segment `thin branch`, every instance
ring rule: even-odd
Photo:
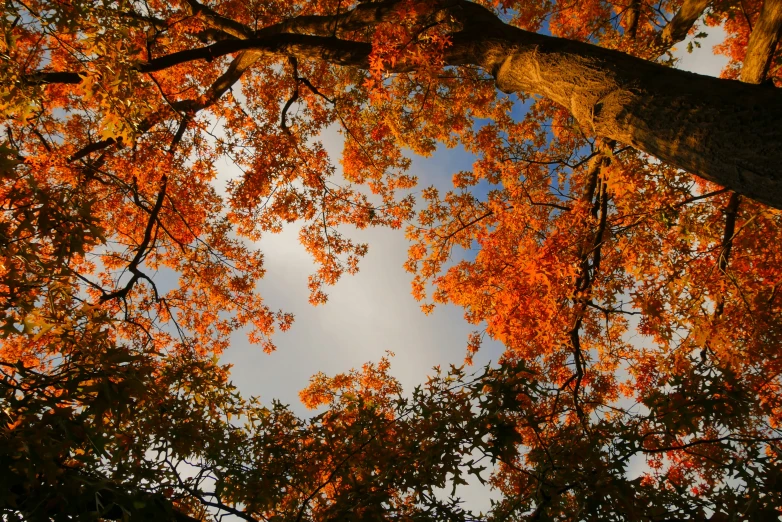
[[[295,55],[301,57],[323,59],[338,65],[369,66],[368,59],[372,49],[371,44],[367,43],[316,36],[296,34],[278,34],[271,36],[241,40],[224,40],[202,47],[180,51],[161,56],[135,66],[131,69],[143,73],[152,73],[190,62],[201,60],[209,62],[223,56],[244,51],[255,51],[263,55],[275,57]],[[29,85],[36,85],[57,83],[78,84],[84,80],[79,72],[54,72],[38,71],[24,77],[24,82]]]
[[[157,199],[149,218],[142,241],[137,250],[136,254],[129,264],[127,269],[133,274],[132,278],[123,288],[101,296],[100,301],[102,303],[117,298],[125,298],[140,278],[152,282],[147,276],[138,269],[139,264],[144,260],[149,251],[149,244],[151,241],[158,215],[163,205],[168,179],[164,174],[161,179],[161,187],[158,194]],[[158,294],[156,288],[154,293]]]
[[[299,98],[299,87],[298,89],[299,82],[297,61],[295,57],[290,57],[289,62],[293,70],[294,82],[294,90],[292,94],[285,104],[281,112],[280,121],[280,126],[286,134],[292,137],[292,134],[286,122],[287,117],[287,113],[290,108]]]
[[[676,204],[673,208],[678,208],[687,204],[700,200],[713,197],[724,193],[729,192],[730,189],[726,188],[721,189],[704,194],[688,198]]]

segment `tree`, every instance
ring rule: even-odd
[[[637,2],[420,1],[180,2],[7,1],[3,19],[2,108],[6,121],[2,158],[2,398],[4,411],[0,508],[8,519],[200,519],[215,511],[248,520],[514,519],[761,519],[779,515],[781,394],[780,230],[782,142],[779,52],[781,2],[665,2],[655,7]],[[293,221],[303,222],[301,240],[319,267],[310,282],[312,304],[325,303],[324,287],[355,271],[368,248],[343,235],[343,226],[407,226],[414,294],[428,311],[437,303],[458,303],[478,330],[469,340],[468,361],[486,334],[508,347],[499,365],[469,376],[455,367],[403,398],[386,360],[337,377],[316,376],[301,398],[327,411],[305,422],[277,403],[269,407],[237,394],[219,360],[232,332],[247,327],[251,340],[273,351],[272,333],[289,328],[293,317],[267,306],[254,285],[264,275],[263,256],[251,243]],[[669,48],[685,38],[705,11],[706,23],[727,28],[728,80],[677,71]],[[478,157],[471,171],[458,172],[447,195],[428,187],[415,203],[409,153],[429,154],[440,144],[463,147]],[[486,517],[469,513],[437,489],[463,481],[466,473],[490,481],[504,496]],[[345,135],[341,180],[317,136],[333,124]],[[223,156],[243,169],[222,196],[212,184]],[[179,287],[163,292],[152,275],[163,267],[179,274]],[[626,474],[631,459],[642,458],[649,470],[636,478]],[[457,249],[477,249],[467,260],[452,261]],[[627,339],[635,316],[642,342]]]

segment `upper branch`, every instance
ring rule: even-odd
[[[660,53],[666,51],[678,42],[684,39],[696,21],[710,4],[712,0],[684,0],[680,10],[676,13],[671,21],[666,25],[657,38],[656,44]]]
[[[245,25],[223,16],[206,6],[194,0],[186,0],[192,14],[207,22],[211,27],[239,39],[248,39],[253,37],[253,31]]]
[[[752,30],[741,72],[741,81],[749,83],[761,83],[766,77],[775,50],[782,32],[782,0],[765,0],[760,15]]]
[[[445,0],[434,5],[428,16],[446,17],[462,30],[451,34],[452,45],[445,50],[442,63],[449,66],[469,65],[481,67],[493,75],[500,90],[542,95],[568,109],[585,132],[619,141],[681,168],[771,206],[782,208],[782,176],[778,167],[782,162],[782,97],[777,90],[688,73],[590,44],[529,32],[506,24],[488,9],[467,0]],[[372,48],[370,43],[309,34],[279,33],[242,40],[225,40],[204,47],[173,53],[136,66],[137,71],[153,72],[196,60],[207,60],[242,51],[251,51],[261,56],[307,59],[367,69]],[[412,71],[417,65],[400,59],[390,72]],[[30,75],[33,83],[56,79],[51,76]],[[78,82],[78,72],[56,78]],[[371,4],[368,13],[377,13],[385,4]],[[306,25],[303,20],[287,22],[298,30]],[[360,5],[354,12],[363,12]]]
[[[625,37],[633,40],[636,38],[640,13],[641,4],[640,0],[631,0],[626,12],[626,28]]]
[[[261,29],[255,33],[256,37],[285,33],[292,34],[305,34],[321,36],[333,36],[339,31],[353,31],[377,24],[389,20],[393,13],[395,7],[401,0],[387,0],[382,2],[369,2],[360,4],[353,9],[334,15],[306,15],[292,18],[265,28]]]
[[[199,60],[211,61],[219,57],[244,51],[254,51],[259,57],[264,55],[273,57],[290,56],[323,60],[338,65],[349,65],[363,67],[369,67],[368,58],[372,49],[371,44],[326,37],[297,34],[277,34],[264,37],[241,40],[223,40],[207,46],[171,53],[137,65],[133,68],[138,72],[147,73],[158,72],[182,64]],[[25,83],[33,85],[58,83],[79,84],[83,79],[79,72],[37,72],[25,77]]]

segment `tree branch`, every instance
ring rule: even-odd
[[[735,227],[740,201],[740,197],[737,193],[733,192],[730,196],[728,203],[725,209],[725,225],[718,262],[718,268],[721,274],[725,275],[727,268],[732,248],[735,231]],[[717,299],[713,316],[716,319],[720,317],[724,310],[725,299],[724,294],[720,294]]]
[[[655,44],[660,54],[667,51],[675,44],[685,39],[689,31],[711,2],[711,0],[684,0],[680,9],[673,18],[658,35]]]
[[[137,268],[145,258],[149,251],[149,244],[152,239],[152,235],[158,216],[163,204],[168,180],[167,176],[163,175],[161,179],[161,187],[158,194],[156,202],[150,214],[141,244],[140,244],[134,257],[131,261],[127,268],[133,275],[129,282],[122,288],[113,292],[101,296],[100,301],[102,303],[117,298],[125,298],[140,278],[149,280],[150,279]]]
[[[631,40],[635,40],[637,33],[641,2],[638,0],[631,0],[626,12],[626,17],[625,22],[626,26],[625,33],[625,37]]]
[[[289,19],[277,24],[256,31],[255,36],[260,37],[285,33],[292,34],[303,34],[333,37],[336,29],[345,32],[358,30],[390,20],[393,15],[394,8],[401,0],[387,0],[380,2],[371,2],[361,3],[353,9],[336,15],[305,15]]]
[[[741,72],[741,80],[746,83],[758,84],[763,82],[767,74],[782,31],[782,0],[765,0],[758,19],[750,35]]]
[[[223,40],[204,47],[180,51],[159,57],[135,66],[134,70],[144,73],[156,72],[189,62],[200,60],[212,61],[217,58],[242,51],[254,51],[261,55],[277,57],[294,55],[303,58],[319,59],[338,65],[346,65],[368,67],[368,58],[372,48],[371,44],[327,37],[296,34],[277,34],[267,37],[242,40]],[[27,76],[23,80],[29,85],[58,83],[77,84],[84,80],[78,72],[48,72],[40,71]]]
[[[223,16],[206,6],[194,0],[186,0],[192,14],[205,21],[213,28],[239,39],[247,39],[253,37],[253,31],[245,25]]]
[[[80,484],[78,489],[71,488],[67,502],[61,496],[51,496],[48,490],[41,488],[24,489],[16,486],[9,492],[16,503],[15,510],[33,520],[49,520],[76,515],[76,518],[90,516],[108,520],[144,520],[186,522],[201,522],[201,520],[190,516],[178,510],[169,499],[160,494],[130,489],[121,484],[115,484],[102,477],[94,477],[66,468],[62,474],[58,475],[60,481]]]
[[[478,65],[493,75],[500,90],[541,95],[568,109],[585,132],[622,142],[676,166],[771,206],[782,208],[782,175],[778,172],[782,159],[782,127],[782,95],[775,90],[679,71],[611,50],[585,43],[528,32],[506,24],[486,8],[466,0],[451,0],[445,3],[450,7],[437,12],[450,15],[464,30],[451,34],[452,45],[445,50],[442,63],[449,66]],[[139,72],[152,72],[195,60],[211,59],[241,51],[256,51],[262,56],[310,59],[338,65],[368,68],[372,44],[327,37],[288,33],[244,40],[225,40],[205,47],[173,53],[137,66]],[[413,70],[416,64],[400,59],[389,71],[398,72]]]

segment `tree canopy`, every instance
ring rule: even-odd
[[[253,0],[6,0],[2,17],[0,103],[4,124],[0,158],[0,392],[0,510],[5,520],[201,520],[228,515],[248,521],[403,520],[769,520],[782,514],[782,311],[782,124],[782,51],[776,50],[782,21],[781,0],[544,1],[540,0]],[[289,329],[294,317],[264,300],[256,285],[265,275],[262,240],[288,223],[301,224],[300,240],[317,265],[309,283],[311,303],[325,304],[327,287],[357,269],[369,246],[351,239],[354,228],[389,227],[407,231],[413,294],[426,313],[442,302],[460,305],[476,330],[467,341],[467,363],[487,336],[506,346],[500,362],[484,369],[450,368],[405,395],[385,359],[336,376],[316,375],[300,398],[319,413],[301,420],[286,406],[241,396],[219,358],[240,329],[266,351],[274,350],[274,333]],[[698,45],[697,23],[723,27],[728,37],[716,50],[730,58],[721,80],[679,71],[670,49],[681,42]],[[421,187],[409,172],[412,155],[430,155],[439,147],[462,147],[477,158],[470,169],[454,173],[452,191]],[[502,493],[488,513],[472,513],[451,489],[471,475]],[[345,137],[342,156],[330,158],[320,139],[332,127]],[[224,158],[241,169],[223,194],[213,184]],[[174,289],[161,288],[159,271],[177,274]],[[634,461],[646,466],[638,478],[626,473]]]

